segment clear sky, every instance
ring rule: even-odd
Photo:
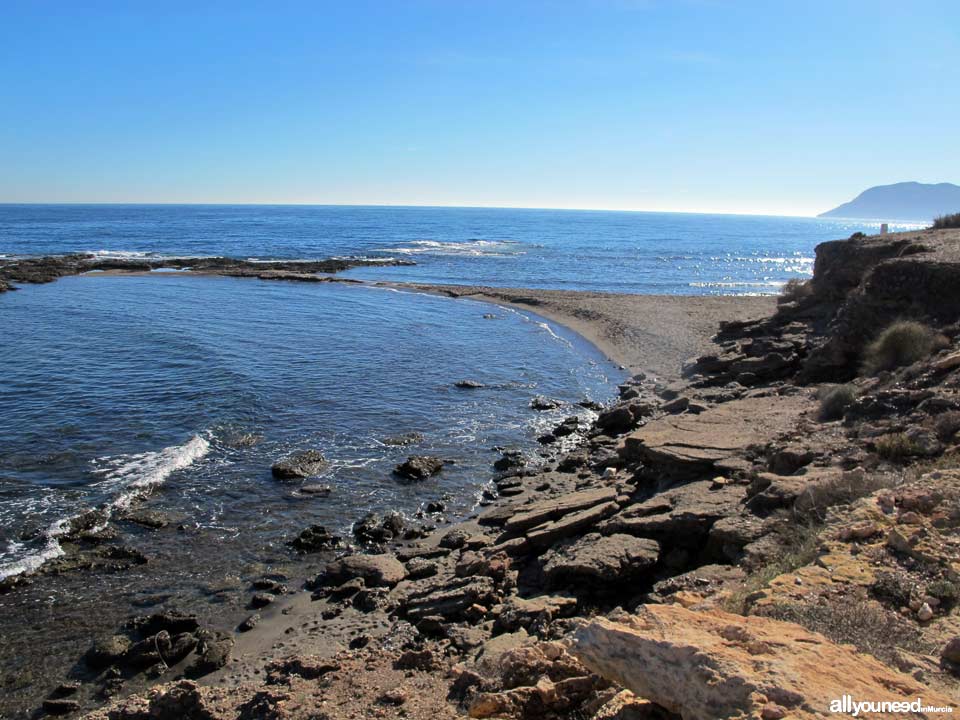
[[[591,0],[571,1],[423,0],[264,2],[0,0],[0,202],[223,202],[519,206],[809,214],[828,209],[872,185],[906,180],[960,182],[960,3],[956,0]]]

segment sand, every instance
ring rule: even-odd
[[[756,319],[769,315],[777,308],[774,296],[695,296],[622,294],[558,290],[499,288],[475,286],[380,283],[395,288],[480,300],[529,311],[569,328],[593,344],[610,359],[631,371],[652,374],[667,382],[678,380],[683,362],[711,351],[713,338],[721,321]]]

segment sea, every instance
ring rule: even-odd
[[[579,336],[532,313],[470,301],[359,285],[288,283],[221,277],[118,277],[94,273],[0,294],[0,579],[36,570],[63,553],[59,540],[71,519],[95,507],[116,520],[124,543],[143,552],[150,562],[122,573],[88,576],[73,572],[0,597],[1,660],[6,691],[16,696],[30,653],[30,668],[56,664],[130,609],[205,603],[215,616],[231,589],[294,560],[287,541],[313,523],[344,536],[364,513],[394,511],[431,523],[469,515],[490,486],[492,464],[506,447],[536,455],[538,434],[571,414],[590,420],[584,401],[609,402],[626,373]],[[343,272],[347,278],[658,294],[775,294],[788,279],[810,277],[817,243],[878,229],[873,223],[803,218],[628,212],[462,208],[289,206],[0,205],[0,258],[82,252],[116,258],[228,256],[249,259],[389,258],[415,261],[411,266],[373,265]],[[330,486],[330,493],[315,496],[271,477],[271,462],[302,449],[320,449],[331,464],[314,482]],[[414,451],[451,461],[439,475],[421,483],[399,483],[391,469]],[[120,520],[131,510],[159,512],[170,524],[158,531]],[[560,402],[556,410],[537,412],[529,404],[539,394]],[[423,435],[416,446],[395,446],[389,439],[409,432]],[[440,502],[441,515],[423,515],[426,504]],[[459,380],[476,380],[482,388],[457,388]]]

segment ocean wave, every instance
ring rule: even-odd
[[[708,288],[712,287],[723,288],[728,287],[732,288],[737,287],[752,287],[775,288],[783,286],[786,281],[778,280],[766,280],[762,281],[712,281],[692,282],[688,283],[688,287]]]
[[[183,445],[172,446],[156,451],[102,458],[95,461],[94,473],[101,475],[105,478],[94,484],[98,487],[117,490],[116,496],[102,507],[108,514],[115,510],[129,507],[133,500],[149,491],[153,487],[163,483],[173,472],[186,468],[207,454],[210,449],[210,441],[199,435],[195,435]],[[66,533],[72,520],[80,515],[75,514],[55,521],[43,533],[44,546],[40,549],[23,555],[26,545],[15,540],[9,543],[4,554],[18,558],[0,565],[0,580],[13,576],[36,570],[49,560],[62,556],[64,552],[58,539]]]
[[[508,240],[495,240],[473,239],[462,241],[440,241],[423,239],[410,241],[407,245],[393,248],[385,248],[383,252],[402,254],[422,254],[468,256],[511,256],[527,254],[525,250],[518,249],[524,245],[518,241]]]

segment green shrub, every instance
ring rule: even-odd
[[[856,399],[856,390],[854,386],[846,384],[824,388],[820,394],[820,409],[819,416],[822,421],[830,421],[842,418],[845,411]]]
[[[929,356],[935,351],[945,346],[946,339],[924,324],[909,320],[899,320],[894,322],[881,332],[875,340],[868,345],[864,353],[863,371],[871,375],[884,370],[892,370],[915,362]]]
[[[942,607],[947,611],[953,608],[960,600],[960,587],[955,583],[941,579],[929,583],[926,588],[926,593],[931,596],[937,598],[940,602]]]
[[[936,217],[933,222],[932,229],[937,229],[960,228],[960,213],[953,213]]]
[[[922,448],[904,433],[891,433],[877,438],[876,445],[876,450],[879,456],[887,460],[897,462],[901,462],[910,457],[922,454]]]

